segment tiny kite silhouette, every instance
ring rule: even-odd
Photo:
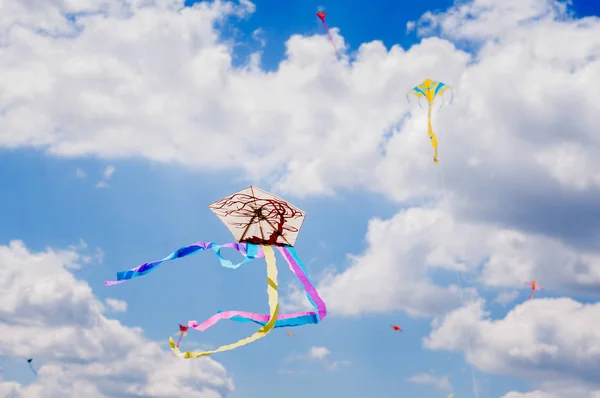
[[[529,297],[529,301],[530,300],[532,299],[534,295],[536,290],[543,290],[541,286],[535,281],[529,281],[531,282],[526,282],[526,285],[529,285],[531,288],[531,293]]]
[[[183,337],[187,336],[187,334],[188,326],[183,325],[179,324],[179,332],[178,332],[175,334],[180,336],[179,337],[176,347],[179,347],[181,341]]]
[[[32,364],[33,358],[29,358],[28,360],[27,358],[27,362],[29,366],[29,367],[33,373],[37,376],[37,372],[34,368]]]
[[[398,331],[402,332],[403,331],[401,327],[397,325],[391,325],[391,326],[394,331]]]

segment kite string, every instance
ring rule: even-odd
[[[331,42],[333,46],[337,56],[339,58],[340,56],[334,41],[331,35],[328,27],[325,21],[323,20],[322,22],[324,27]]]
[[[441,180],[443,192],[443,199],[448,209],[449,208],[449,204],[446,186],[444,173],[441,167],[438,162],[438,169]],[[479,398],[479,394],[478,391],[479,389],[477,381],[473,364],[469,363],[471,369],[472,383],[473,392],[476,398]],[[457,268],[455,269],[458,285],[459,283],[459,296],[461,303],[464,308],[465,305],[463,294],[463,288],[461,278]],[[471,335],[468,341],[469,347],[468,345],[469,350],[472,350],[472,337]]]

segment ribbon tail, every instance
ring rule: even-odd
[[[235,243],[229,243],[222,245],[218,245],[212,242],[199,242],[181,248],[161,260],[143,264],[127,271],[117,272],[117,281],[105,281],[105,286],[111,286],[123,283],[131,279],[143,276],[153,271],[164,262],[186,257],[210,249],[214,251],[220,262],[223,267],[235,269],[255,259],[264,257],[263,252],[256,245]],[[221,253],[221,248],[230,248],[238,251],[246,258],[238,264],[233,264],[231,261],[224,258]]]
[[[315,287],[309,279],[306,269],[292,246],[278,247],[278,249],[289,264],[290,269],[296,276],[304,287],[309,301],[316,311],[312,312],[300,312],[289,314],[282,314],[278,316],[274,328],[302,326],[308,324],[318,324],[327,314],[326,306]],[[237,322],[253,322],[264,326],[271,318],[265,314],[243,313],[237,313],[237,315],[229,317],[230,320]]]
[[[260,327],[258,331],[251,336],[228,345],[224,345],[212,351],[196,352],[182,352],[175,345],[174,339],[170,336],[169,343],[171,348],[175,355],[185,359],[198,358],[211,355],[215,353],[232,350],[253,342],[264,337],[273,330],[279,310],[279,300],[277,280],[278,274],[274,252],[271,246],[264,245],[262,248],[267,265],[267,287],[269,307],[270,317],[270,321],[264,325]]]

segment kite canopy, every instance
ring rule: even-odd
[[[452,87],[451,86],[441,82],[436,81],[429,79],[427,79],[419,85],[410,90],[409,94],[413,94],[420,98],[426,98],[430,106],[433,104],[434,100],[437,95],[443,95],[449,88],[451,91]]]
[[[108,286],[119,284],[131,279],[143,276],[154,270],[164,262],[186,257],[209,249],[213,250],[224,267],[235,269],[257,258],[265,258],[267,269],[267,286],[269,314],[262,314],[243,311],[220,311],[203,322],[189,321],[187,325],[180,324],[180,338],[176,345],[173,338],[169,338],[169,344],[176,356],[183,358],[197,358],[241,347],[264,337],[275,328],[299,326],[309,324],[318,324],[327,314],[326,306],[308,277],[306,270],[293,247],[305,217],[305,213],[276,196],[251,186],[214,203],[209,207],[230,230],[238,242],[218,245],[212,242],[198,242],[179,249],[161,260],[143,264],[130,270],[117,273],[117,280],[104,282]],[[214,350],[201,352],[180,352],[179,344],[189,328],[204,331],[225,319],[240,322],[254,322],[261,326],[253,335],[233,343],[221,346]],[[272,245],[276,247],[287,262],[291,270],[303,285],[308,299],[316,311],[280,314],[276,259]],[[236,265],[221,256],[222,248],[231,248],[237,250],[246,258]]]
[[[251,186],[213,203],[209,207],[227,227],[237,241],[259,245],[294,246],[297,236],[305,217],[306,213],[278,197],[255,187]]]

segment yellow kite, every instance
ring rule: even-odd
[[[429,138],[434,149],[434,162],[438,163],[438,143],[437,138],[433,131],[431,121],[431,113],[435,97],[438,95],[443,95],[446,90],[450,89],[451,94],[452,92],[452,87],[441,82],[434,81],[430,79],[426,79],[424,82],[410,90],[409,94],[416,95],[419,99],[425,97],[428,102],[428,130]]]

